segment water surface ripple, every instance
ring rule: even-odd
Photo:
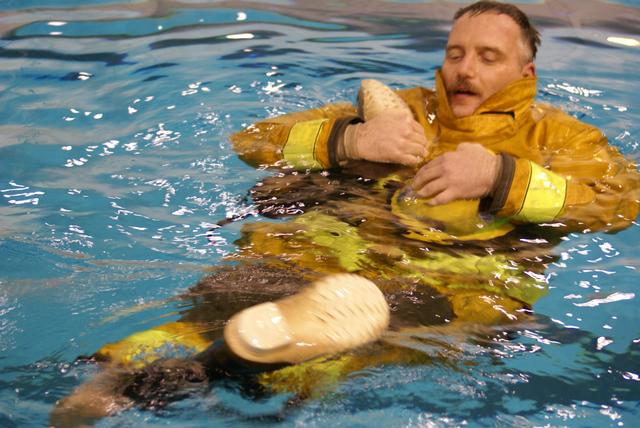
[[[265,2],[24,0],[0,4],[0,426],[45,426],[53,404],[93,373],[93,368],[73,361],[127,335],[178,318],[190,305],[173,299],[234,250],[243,221],[260,221],[247,191],[271,172],[249,168],[234,155],[227,137],[257,119],[354,99],[360,79],[375,77],[394,87],[432,86],[448,30],[448,19],[460,3],[395,1],[349,2],[270,1]],[[354,426],[640,426],[640,314],[637,310],[640,228],[637,223],[619,234],[572,234],[563,238],[545,272],[550,292],[536,304],[532,323],[463,342],[447,336],[411,334],[396,338],[431,361],[428,365],[374,367],[355,373],[320,399],[283,412],[288,397],[277,395],[261,401],[251,400],[232,386],[216,386],[208,395],[185,400],[160,413],[133,410],[101,422],[101,426],[203,425]],[[640,10],[635,2],[590,2],[590,7],[567,6],[563,9],[532,0],[524,5],[543,30],[543,46],[538,60],[539,98],[603,129],[612,143],[630,158],[639,162],[640,48],[611,39],[640,40]],[[226,219],[238,219],[210,232],[210,227]]]

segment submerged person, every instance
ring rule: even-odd
[[[320,383],[371,364],[424,362],[430,358],[396,343],[337,359],[312,359],[378,339],[387,322],[382,306],[370,325],[360,309],[353,315],[373,330],[351,342],[338,335],[326,342],[312,335],[335,332],[312,320],[305,343],[331,343],[338,346],[317,347],[312,353],[300,353],[294,342],[302,320],[289,314],[287,300],[303,312],[312,299],[306,292],[295,294],[302,285],[315,281],[311,297],[324,290],[322,276],[348,272],[373,281],[386,297],[391,309],[391,329],[403,331],[436,325],[458,328],[466,324],[499,324],[521,319],[546,290],[545,266],[554,259],[551,250],[562,234],[574,231],[619,231],[638,216],[640,175],[635,166],[616,151],[598,129],[577,120],[555,108],[535,102],[536,84],[534,59],[541,39],[527,17],[513,5],[482,1],[458,10],[447,44],[444,62],[436,74],[436,91],[420,88],[391,92],[373,82],[364,82],[360,94],[361,111],[345,103],[261,121],[232,136],[235,150],[250,166],[280,168],[282,172],[252,189],[255,204],[264,216],[293,218],[287,221],[244,224],[233,266],[219,269],[183,297],[193,303],[181,319],[104,347],[94,355],[108,369],[58,404],[51,422],[71,423],[79,413],[90,419],[136,405],[154,407],[220,377],[248,374],[261,388],[309,396]],[[154,349],[174,342],[193,349],[194,358],[152,361],[162,355]],[[366,302],[370,283],[352,292]],[[292,299],[260,304],[293,293]],[[331,314],[333,305],[315,302]],[[220,324],[239,312],[224,329]],[[171,391],[158,391],[172,382]]]

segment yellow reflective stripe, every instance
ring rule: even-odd
[[[323,165],[316,160],[315,155],[315,147],[319,135],[324,125],[329,119],[320,119],[316,120],[308,121],[298,123],[293,126],[283,150],[283,156],[285,161],[294,168],[322,169]]]
[[[566,180],[562,177],[530,161],[531,171],[529,183],[522,207],[519,213],[514,217],[519,220],[523,220],[537,223],[554,220],[564,207],[566,195]]]

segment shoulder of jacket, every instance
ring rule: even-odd
[[[531,106],[531,115],[535,123],[546,123],[549,129],[554,129],[558,131],[565,131],[569,130],[575,133],[590,132],[597,131],[598,133],[602,133],[598,128],[582,121],[574,117],[555,106],[546,103],[534,102]]]

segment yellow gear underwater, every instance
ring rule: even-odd
[[[472,241],[487,241],[506,236],[515,229],[509,220],[529,222],[578,221],[595,228],[620,229],[637,215],[637,171],[612,149],[603,148],[606,142],[598,131],[571,118],[550,107],[533,104],[536,80],[524,79],[514,83],[490,99],[478,114],[462,119],[452,117],[444,96],[441,77],[436,73],[437,93],[420,88],[397,92],[422,125],[428,138],[437,141],[429,154],[430,158],[455,149],[461,141],[474,141],[497,153],[505,153],[511,160],[511,179],[504,182],[502,200],[492,210],[504,218],[479,213],[479,200],[460,201],[440,206],[430,206],[427,201],[412,197],[407,187],[386,187],[393,180],[405,184],[406,180],[389,177],[378,182],[377,190],[390,189],[384,202],[373,199],[348,200],[361,223],[333,206],[314,208],[286,222],[260,222],[243,225],[243,244],[233,260],[240,262],[261,259],[283,269],[292,266],[313,274],[351,272],[376,281],[402,287],[408,283],[435,290],[446,298],[454,317],[477,324],[502,322],[522,308],[534,303],[547,292],[543,257],[524,258],[488,248],[482,252]],[[335,138],[354,116],[354,106],[337,105],[270,119],[233,136],[234,146],[244,160],[255,165],[273,165],[281,160],[299,169],[322,169],[334,166]],[[354,352],[316,359],[259,374],[259,383],[275,392],[296,392],[309,397],[349,373],[376,364],[426,361],[429,356],[400,347],[383,347],[375,352]],[[191,356],[201,352],[211,344],[204,325],[176,322],[132,335],[115,344],[105,345],[95,356],[127,367],[140,368],[159,358],[174,355],[177,350]],[[382,220],[367,215],[366,202],[380,203],[391,214]],[[583,148],[588,163],[576,170],[572,156]],[[619,207],[609,193],[628,188]],[[396,235],[387,237],[374,235],[379,229]],[[598,182],[603,191],[596,194],[590,185]],[[399,99],[387,93],[394,103]],[[565,150],[565,144],[577,150]]]
[[[260,258],[270,254],[285,261],[301,268],[329,272],[353,272],[377,281],[383,290],[385,281],[396,287],[417,283],[436,290],[446,298],[456,318],[478,324],[492,324],[503,322],[524,306],[532,304],[546,293],[546,282],[527,273],[525,267],[503,254],[478,254],[451,251],[451,245],[430,247],[420,257],[394,246],[389,257],[380,257],[384,239],[374,242],[361,236],[358,227],[313,209],[286,222],[258,222],[245,225],[246,245],[241,247],[236,259],[248,261],[256,256]],[[301,398],[318,397],[351,373],[368,367],[386,364],[426,364],[433,358],[417,350],[387,343],[351,352],[317,358],[294,365],[256,373],[257,383],[273,393],[293,393]],[[206,324],[177,321],[131,335],[116,343],[105,345],[94,355],[96,359],[134,370],[141,370],[160,358],[193,357],[209,348],[213,344],[206,334],[209,330]],[[459,225],[454,236],[442,231],[437,236],[448,244],[465,236],[481,236],[473,229],[485,227],[494,230],[488,236],[495,237],[497,232],[508,233],[513,226],[476,225],[478,203],[455,204],[442,212],[431,212],[430,207],[402,206],[413,202],[400,201],[401,189],[394,192],[392,211],[406,228],[415,220],[418,232],[404,233],[404,241],[421,232],[420,240],[425,241],[424,221],[427,217],[446,224],[447,218],[455,218]],[[414,215],[403,214],[402,209],[406,209]],[[475,220],[464,223],[470,217]]]
[[[381,244],[364,239],[359,233],[357,228],[332,216],[316,211],[311,211],[284,223],[254,223],[244,228],[248,236],[248,244],[242,248],[240,257],[258,257],[262,254],[279,254],[289,262],[308,269],[317,269],[320,262],[327,264],[320,268],[327,271],[355,272],[371,279],[411,278],[431,287],[448,296],[467,290],[485,291],[509,297],[531,305],[547,292],[547,285],[544,279],[526,273],[527,268],[503,254],[486,254],[478,255],[463,251],[453,252],[443,249],[431,248],[422,252],[420,257],[396,247],[389,249],[390,256],[385,258],[380,253]]]
[[[408,187],[397,190],[391,200],[391,211],[407,229],[404,235],[408,238],[432,243],[445,244],[457,241],[488,240],[505,235],[513,230],[514,226],[505,218],[498,218],[487,214],[484,219],[479,212],[479,200],[461,200],[441,205],[431,206],[426,199],[412,197],[412,190]]]
[[[186,322],[171,322],[143,331],[135,333],[117,342],[105,345],[92,356],[99,361],[107,361],[114,364],[134,368],[141,368],[161,358],[166,358],[192,355],[204,350],[212,343],[201,334],[207,331],[207,327],[201,324]]]

